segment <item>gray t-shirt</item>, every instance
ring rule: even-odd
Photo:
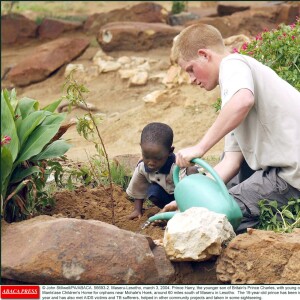
[[[249,89],[254,95],[255,103],[244,121],[235,129],[225,137],[225,151],[241,151],[247,163],[253,170],[266,169],[269,167],[276,167],[280,168],[278,175],[288,183],[294,187],[300,190],[300,94],[296,89],[281,78],[270,68],[264,65],[251,57],[238,54],[231,54],[222,60],[220,67],[219,82],[221,90],[222,103],[222,107],[230,100],[233,95],[241,89]]]

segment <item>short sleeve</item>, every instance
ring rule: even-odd
[[[222,107],[230,100],[235,93],[242,89],[249,89],[254,95],[254,84],[251,69],[245,58],[240,55],[236,54],[232,54],[222,60],[220,67],[219,81],[220,85],[222,102]]]
[[[147,195],[147,191],[150,183],[148,182],[146,177],[145,176],[141,171],[142,170],[140,169],[144,167],[144,163],[140,163],[135,169],[135,170],[129,184],[127,190],[126,188],[126,193],[127,193],[129,197],[131,197],[135,199],[145,199]]]

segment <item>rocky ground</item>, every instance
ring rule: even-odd
[[[100,126],[100,131],[107,149],[108,154],[111,159],[119,155],[140,154],[139,142],[141,130],[148,123],[154,121],[165,122],[173,128],[175,137],[174,141],[175,151],[195,143],[201,138],[217,116],[213,105],[219,96],[219,89],[210,92],[206,92],[185,82],[178,84],[167,86],[157,79],[150,79],[144,86],[129,86],[128,81],[121,78],[118,72],[102,73],[86,81],[85,85],[90,91],[87,97],[87,101],[95,106],[97,112],[102,114],[103,120]],[[142,219],[129,221],[126,216],[133,210],[133,204],[127,197],[125,191],[118,187],[114,188],[115,203],[114,212],[114,221],[112,217],[112,204],[106,188],[101,187],[93,188],[83,188],[73,191],[59,191],[55,193],[56,206],[46,211],[46,214],[62,217],[99,220],[109,223],[113,223],[120,228],[148,235],[155,239],[162,239],[164,231],[163,224],[149,227],[142,231],[141,226],[150,216],[158,212],[157,208],[147,206]],[[16,87],[18,97],[28,97],[36,99],[44,106],[58,99],[64,95],[62,88],[65,78],[66,65],[50,75],[46,80],[23,87]],[[165,76],[170,68],[170,47],[161,47],[144,51],[132,51],[124,50],[113,51],[108,54],[115,60],[121,57],[138,57],[151,60],[150,69],[152,75],[161,73]],[[29,55],[35,52],[36,47],[42,45],[45,41],[37,39],[32,39],[22,44],[4,45],[1,50],[1,73],[4,77],[6,70],[16,65]],[[78,135],[75,127],[71,127],[63,137],[69,141],[73,146],[67,153],[67,158],[77,163],[85,161],[95,153],[93,144],[87,142]],[[99,1],[95,2],[87,1],[82,8],[78,6],[80,2],[75,2],[74,6],[68,8],[68,13],[77,16],[83,14],[90,15],[96,12],[108,12],[116,8],[129,7],[137,2],[131,1]],[[93,66],[93,58],[100,49],[94,35],[89,35],[81,29],[76,31],[64,33],[63,37],[83,37],[89,39],[90,44],[83,54],[71,62],[74,64],[81,64],[86,67]],[[240,29],[235,32],[247,34],[249,38],[255,36],[255,31],[259,32],[264,22],[268,24],[267,12],[260,12],[260,19],[253,23],[234,19],[225,22]],[[217,2],[195,2],[189,1],[189,10],[204,15],[217,13]],[[207,153],[204,158],[213,164],[218,160],[223,148],[223,140]],[[156,103],[144,101],[144,97],[157,90],[164,90],[165,94]],[[66,122],[85,113],[82,109],[77,108],[67,115]],[[24,15],[33,19],[37,17],[39,13],[32,11],[25,11]],[[52,15],[58,14],[63,8],[51,6]],[[171,1],[159,2],[169,11],[171,7]],[[4,87],[10,84],[5,79],[1,81]],[[266,2],[250,4],[254,6],[262,5]],[[244,1],[248,5],[253,1]],[[261,22],[259,27],[257,22]]]

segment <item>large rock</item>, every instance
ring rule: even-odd
[[[200,16],[196,14],[189,12],[180,12],[182,13],[175,14],[171,14],[169,17],[169,24],[173,26],[182,25],[183,25],[188,22],[192,20],[196,20],[200,19]]]
[[[185,23],[185,26],[188,26],[192,24],[199,23],[209,24],[217,28],[221,33],[224,38],[235,35],[243,34],[247,36],[255,36],[266,28],[270,30],[274,29],[281,23],[289,24],[296,21],[296,15],[299,14],[300,4],[294,3],[296,4],[275,5],[261,6],[253,7],[249,10],[244,11],[235,13],[229,16],[215,17],[206,17],[196,21],[192,21]]]
[[[237,2],[234,4],[218,4],[217,8],[217,12],[219,16],[231,15],[234,13],[250,9],[250,6],[242,6]]]
[[[80,28],[83,24],[81,22],[69,21],[46,18],[45,18],[40,25],[38,29],[38,34],[40,39],[55,39],[59,37],[62,33],[75,30]]]
[[[36,48],[34,52],[10,70],[8,74],[7,79],[17,86],[25,86],[35,82],[41,81],[45,79],[53,72],[65,64],[71,61],[83,53],[85,49],[89,46],[89,42],[87,39],[79,38],[62,38],[51,42],[46,43]]]
[[[1,269],[3,279],[4,278],[25,282],[39,284],[161,284],[170,282],[174,273],[174,268],[166,256],[162,247],[156,246],[150,238],[124,230],[100,221],[63,218],[55,218],[47,216],[40,216],[29,220],[2,226]]]
[[[250,229],[247,233],[239,235],[231,241],[227,247],[218,258],[216,270],[218,280],[228,283],[235,284],[299,284],[300,280],[300,229],[296,229],[293,233],[287,234],[282,234],[269,231],[256,230]]]
[[[225,215],[216,213],[202,207],[194,207],[176,215],[169,221],[165,230],[163,243],[166,253],[170,260],[175,261],[203,261],[208,260],[221,254],[224,245],[230,241],[235,235],[232,226]]]
[[[37,30],[38,26],[35,22],[27,18],[22,15],[16,14],[5,15],[1,16],[1,44],[7,44],[22,43],[28,40],[28,39],[35,38],[37,34]]]
[[[207,17],[200,19],[197,23],[201,23],[208,24],[213,26],[217,28],[221,33],[224,38],[235,35],[243,34],[247,36],[255,36],[266,28],[272,29],[272,28],[276,27],[275,20],[275,16],[277,13],[277,7],[270,7],[270,10],[256,10],[252,9],[236,13],[229,16],[215,17]],[[193,21],[185,24],[185,27],[192,24],[197,22]]]
[[[238,35],[237,35],[229,37],[224,39],[224,43],[227,48],[230,52],[234,52],[234,49],[240,49],[242,45],[246,43],[250,43],[251,41],[252,40],[248,37],[242,34]]]
[[[173,38],[183,29],[179,27],[173,27],[165,24],[157,23],[131,22],[114,22],[105,25],[101,28],[97,36],[97,39],[101,47],[104,51],[121,50],[125,50],[138,51],[167,46],[172,46]]]
[[[282,4],[278,7],[279,11],[277,21],[277,23],[281,23],[290,24],[295,22],[297,17],[299,17],[300,15],[300,4],[298,0],[297,2],[296,2],[289,4]]]
[[[113,10],[107,13],[97,13],[90,16],[86,21],[84,25],[84,29],[90,33],[97,33],[102,26],[108,23],[114,22],[127,21],[135,22],[158,23],[167,23],[168,17],[168,12],[160,4],[148,2],[139,3],[131,7]]]

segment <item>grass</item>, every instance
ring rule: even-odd
[[[39,18],[48,17],[62,18],[66,20],[77,21],[82,21],[82,19],[87,17],[79,16],[89,12],[85,4],[81,1],[13,1],[15,2],[12,8],[12,13],[21,13],[29,11],[36,13],[38,13]],[[11,6],[12,1],[1,1],[1,10],[2,14],[8,13]],[[73,14],[81,14],[77,16]]]

